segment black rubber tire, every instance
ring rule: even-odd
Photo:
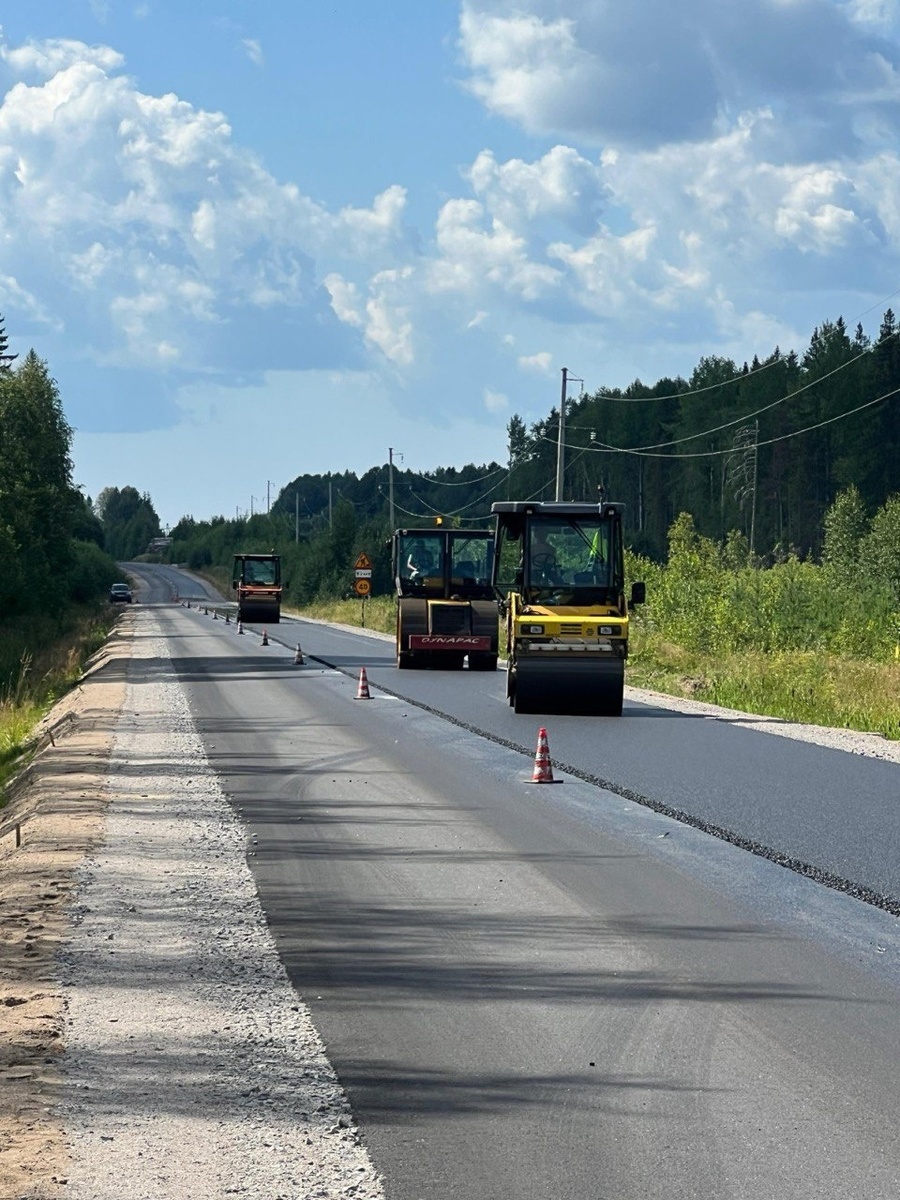
[[[398,669],[413,669],[415,665],[413,660],[413,656],[408,652],[398,652],[397,657],[397,665]]]
[[[541,697],[536,687],[533,680],[529,683],[526,678],[526,686],[522,687],[523,680],[517,677],[515,683],[515,689],[512,699],[513,710],[516,714],[525,713],[533,713],[541,711]]]

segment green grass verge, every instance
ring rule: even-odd
[[[900,741],[900,662],[883,663],[852,659],[818,651],[746,652],[717,656],[688,652],[642,629],[636,622],[628,668],[628,683],[635,686],[792,721],[875,733]]]
[[[364,601],[357,599],[347,599],[317,602],[301,609],[290,609],[301,616],[316,620],[328,621],[391,634],[395,633],[397,608],[395,599],[390,596],[378,596]]]
[[[80,679],[85,662],[102,646],[120,613],[105,602],[94,606],[71,609],[58,618],[34,617],[0,625],[0,668],[3,682],[0,686],[0,809],[5,804],[4,787],[27,761],[35,727],[46,712]]]

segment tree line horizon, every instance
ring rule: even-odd
[[[733,530],[744,535],[752,553],[764,561],[790,554],[819,557],[823,544],[825,515],[842,490],[855,486],[865,509],[872,515],[900,485],[900,326],[889,308],[873,342],[859,324],[851,337],[842,318],[817,325],[803,354],[783,353],[777,346],[767,358],[740,365],[723,356],[703,356],[689,377],[663,377],[648,385],[637,379],[625,389],[604,387],[566,402],[564,500],[594,501],[601,495],[625,504],[625,534],[634,551],[661,562],[666,556],[669,529],[680,513],[690,512],[700,535],[723,542]],[[364,472],[303,473],[281,488],[268,515],[306,538],[332,523],[337,505],[350,504],[358,524],[389,517],[391,490],[396,527],[431,524],[437,516],[461,525],[484,525],[494,499],[554,500],[560,409],[552,407],[547,416],[529,425],[516,413],[508,422],[508,460],[417,472],[385,462]],[[175,539],[201,523],[187,515],[171,532]]]

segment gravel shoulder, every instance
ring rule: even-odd
[[[0,842],[0,982],[0,1071],[4,1102],[0,1111],[0,1194],[4,1197],[44,1197],[64,1195],[67,1158],[63,1125],[56,1107],[60,1092],[60,1061],[64,1043],[65,1005],[59,978],[58,954],[71,932],[70,909],[77,893],[76,869],[101,843],[112,735],[125,697],[124,671],[130,654],[130,631],[121,623],[89,667],[81,684],[55,706],[38,730],[41,749],[13,789],[10,803],[0,816],[2,828],[20,821],[22,844],[18,849],[12,830]]]
[[[53,709],[41,727],[41,749],[16,786],[0,826],[21,822],[22,846],[10,832],[0,842],[0,1072],[5,1102],[0,1110],[0,1197],[32,1200],[60,1197],[97,1200],[242,1196],[258,1198],[339,1197],[380,1200],[384,1194],[307,1010],[288,983],[262,914],[248,866],[246,837],[208,765],[179,685],[159,663],[168,656],[151,608],[124,613],[111,638],[89,667],[80,685]],[[628,688],[630,698],[900,763],[900,745],[874,735],[796,725]]]
[[[8,819],[23,818],[23,847],[3,846],[1,901],[8,921],[19,919],[15,985],[4,993],[0,1021],[8,1104],[0,1121],[0,1195],[38,1200],[62,1195],[79,1200],[211,1200],[231,1196],[286,1200],[309,1197],[381,1200],[383,1190],[354,1126],[350,1110],[306,1009],[289,984],[264,919],[248,864],[245,835],[207,762],[180,686],[163,665],[169,651],[147,608],[124,615],[108,648],[70,702],[79,718],[40,755],[18,791]]]

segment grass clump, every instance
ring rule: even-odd
[[[742,650],[717,653],[686,649],[664,637],[639,618],[635,619],[627,675],[629,685],[795,722],[880,733],[887,738],[900,741],[900,661],[859,660],[820,650]]]
[[[377,596],[366,599],[365,604],[359,599],[319,599],[295,611],[301,616],[315,620],[328,621],[386,633],[394,634],[396,626],[397,601],[393,596]]]
[[[51,706],[77,682],[87,661],[105,641],[119,614],[106,605],[71,609],[61,617],[32,616],[0,625],[0,808],[6,803],[1,790],[27,759],[35,727]]]

